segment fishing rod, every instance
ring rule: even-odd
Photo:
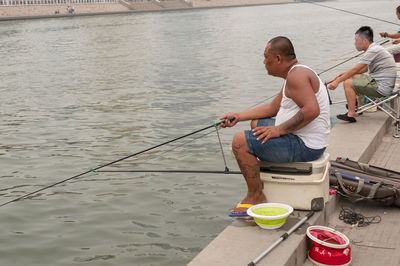
[[[248,266],[253,266],[256,264],[265,256],[270,252],[283,241],[287,239],[291,233],[292,233],[298,229],[304,222],[314,215],[314,210],[313,210],[310,212],[285,233],[276,241],[260,255],[249,263]]]
[[[333,66],[319,73],[318,72],[318,76],[323,74],[329,71],[330,70],[334,69],[334,68],[344,64],[345,63],[346,63],[355,58],[356,58],[365,53],[365,51],[362,52],[357,54],[356,55],[349,58],[342,62],[340,62],[340,63]],[[382,45],[390,41],[391,40],[385,40],[382,42],[378,44],[381,45]]]
[[[358,53],[358,54],[354,56],[349,58],[346,60],[331,67],[317,74],[319,75],[323,74],[345,63],[346,63],[351,60],[358,57],[366,52],[364,51],[360,53]],[[382,42],[378,44],[381,45],[382,45],[390,41],[391,40],[385,40]]]
[[[400,24],[390,21],[374,17],[358,13],[342,9],[329,6],[328,6],[314,2],[315,1],[309,1],[305,0],[304,2],[318,6],[327,8],[343,12],[351,14],[368,18],[379,21],[395,25],[400,26]]]
[[[79,174],[73,176],[55,183],[49,185],[34,191],[28,193],[7,202],[0,204],[0,208],[1,207],[28,197],[32,195],[42,191],[58,185],[74,179],[76,179],[90,173],[96,172],[100,169],[105,167],[138,155],[149,151],[170,143],[184,138],[195,134],[213,127],[217,128],[222,123],[226,122],[226,120],[222,120],[213,124],[203,128],[184,135],[162,143],[143,150],[127,156],[121,158],[113,161],[91,169]],[[227,119],[227,120],[232,121],[236,118],[232,117]]]
[[[105,170],[95,171],[93,172],[100,173],[201,173],[220,174],[241,174],[241,172],[239,171],[231,171],[228,169],[223,170],[225,171],[218,171],[198,170]]]
[[[352,57],[341,57],[337,58],[332,58],[331,61],[340,61],[349,59]]]

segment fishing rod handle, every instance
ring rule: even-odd
[[[217,127],[222,123],[224,123],[228,120],[231,122],[235,120],[235,117],[229,117],[228,119],[222,120],[218,122],[215,122],[215,127]]]

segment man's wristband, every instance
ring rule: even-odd
[[[384,34],[385,39],[387,36],[388,38],[388,33],[386,31]]]

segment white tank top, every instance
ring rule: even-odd
[[[313,70],[308,67],[304,65],[295,65],[290,68],[288,74],[294,67],[304,67],[309,69],[314,72],[317,77],[319,81],[319,90],[315,95],[320,109],[320,113],[318,117],[317,117],[304,127],[296,131],[292,132],[292,134],[297,135],[305,144],[308,148],[315,149],[321,149],[328,146],[328,138],[330,131],[330,111],[329,100],[327,92],[325,86],[322,82],[318,76]],[[275,125],[279,125],[285,122],[294,116],[300,109],[299,107],[292,99],[285,96],[286,80],[285,81],[282,92],[282,99],[278,113],[276,117]]]

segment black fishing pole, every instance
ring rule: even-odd
[[[89,173],[95,172],[100,169],[105,167],[138,155],[149,151],[170,143],[181,139],[195,134],[213,127],[217,128],[220,124],[225,122],[227,120],[222,120],[224,121],[215,122],[214,124],[192,132],[176,138],[162,143],[146,149],[127,156],[121,158],[100,166],[91,169],[84,172],[60,181],[44,187],[16,198],[12,200],[6,202],[2,204],[0,204],[0,207],[2,207],[13,202],[15,202],[28,197],[32,195],[47,189],[66,182],[80,177],[85,175]],[[231,121],[232,121],[236,118],[232,117],[227,119]]]
[[[400,24],[390,21],[389,21],[382,19],[366,15],[350,11],[338,8],[328,6],[317,3],[313,1],[310,1],[304,0],[304,2],[309,3],[314,5],[331,9],[347,13],[351,14],[368,18],[379,21],[399,26]]]
[[[241,172],[239,171],[231,171],[228,169],[223,170],[225,171],[219,171],[199,170],[103,170],[97,171],[97,170],[94,172],[103,173],[152,173],[201,173],[220,174],[241,174]]]

